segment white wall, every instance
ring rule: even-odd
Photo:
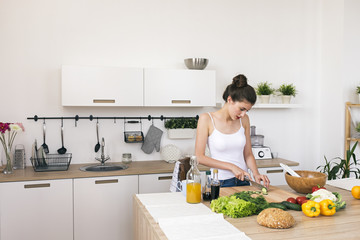
[[[282,83],[295,83],[299,93],[293,102],[304,104],[302,109],[251,109],[251,123],[257,126],[257,133],[265,135],[265,143],[284,158],[300,162],[303,169],[314,169],[326,151],[333,149],[331,154],[342,154],[342,149],[332,147],[342,143],[343,125],[343,115],[338,114],[328,119],[330,112],[318,109],[329,108],[320,94],[323,85],[330,85],[321,78],[320,71],[328,66],[322,61],[324,54],[321,47],[324,41],[329,41],[333,44],[341,44],[340,40],[333,41],[324,39],[327,35],[322,36],[322,10],[328,11],[325,2],[309,0],[257,0],[207,1],[177,0],[173,1],[157,0],[116,0],[92,1],[69,0],[0,0],[0,54],[1,108],[0,121],[23,122],[27,132],[18,136],[16,143],[24,143],[29,157],[31,145],[36,138],[42,144],[41,125],[25,118],[35,116],[90,116],[148,116],[194,116],[203,112],[217,110],[212,108],[134,108],[94,107],[82,108],[61,106],[60,71],[62,64],[100,65],[142,67],[184,68],[183,59],[189,57],[205,57],[210,59],[207,69],[217,70],[217,99],[221,99],[222,91],[236,74],[244,72],[253,86],[262,81],[271,82],[275,88]],[[94,162],[95,122],[80,120],[76,129],[72,121],[65,121],[65,147],[74,155],[72,163]],[[112,120],[100,121],[100,133],[105,137],[108,152],[114,161],[119,161],[122,152],[132,152],[136,160],[162,159],[159,153],[145,154],[140,150],[140,144],[126,144],[123,140],[123,121],[114,124]],[[48,129],[47,141],[52,153],[60,147],[60,121],[47,121]],[[168,140],[165,132],[161,145],[172,143],[178,145],[184,153],[193,153],[195,140]],[[323,136],[334,123],[338,131],[334,137]],[[343,98],[334,98],[336,108],[343,110]],[[145,121],[143,127],[145,134],[150,123]],[[155,121],[155,125],[163,128],[163,122]],[[337,6],[338,2],[332,1],[329,6]],[[356,1],[346,1],[351,5],[356,5]],[[336,56],[341,55],[341,50],[337,49]],[[323,126],[324,117],[328,123]],[[332,85],[336,79],[330,79]]]
[[[360,2],[355,0],[346,0],[344,6],[344,63],[343,82],[344,86],[343,91],[344,102],[349,101],[353,103],[359,103],[359,99],[356,93],[356,86],[360,86],[360,74],[358,65],[360,61],[360,32],[359,25],[360,19],[359,12],[360,6]],[[360,108],[352,108],[353,120],[356,122],[360,122]],[[359,147],[356,152],[356,156],[359,157]]]
[[[321,157],[319,160],[323,161],[323,154],[329,159],[336,157],[343,157],[342,153],[344,148],[344,112],[345,104],[343,101],[342,88],[343,60],[344,12],[344,0],[331,0],[329,1],[322,1],[321,28],[321,63],[320,71],[321,75],[318,93],[319,102],[318,109],[319,112],[317,137],[319,142],[318,153]]]

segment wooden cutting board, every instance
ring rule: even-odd
[[[268,189],[268,195],[263,195],[268,202],[279,202],[286,201],[288,197],[292,197],[297,198],[295,197],[301,196],[286,191],[274,186],[270,186]],[[220,196],[228,196],[233,194],[237,192],[246,191],[259,191],[261,190],[257,188],[252,186],[242,186],[238,187],[228,187],[220,188]]]

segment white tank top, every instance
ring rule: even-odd
[[[222,133],[216,129],[214,121],[210,113],[208,113],[211,119],[214,129],[212,133],[208,138],[208,142],[207,142],[211,155],[211,157],[217,160],[231,163],[246,171],[248,170],[247,166],[244,159],[244,147],[246,143],[245,131],[243,127],[240,118],[240,129],[236,132],[232,134],[226,134]],[[231,171],[227,170],[219,169],[218,174],[219,180],[223,180],[235,177]]]

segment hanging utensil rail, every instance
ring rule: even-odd
[[[29,117],[26,119],[35,121],[42,120],[75,120],[75,126],[77,126],[77,122],[81,119],[86,119],[91,121],[95,119],[107,119],[114,120],[114,122],[118,119],[124,119],[122,120],[133,119],[137,119],[141,120],[142,119],[146,119],[150,121],[156,119],[158,119],[162,121],[168,119],[189,119],[196,118],[198,121],[199,117],[197,114],[195,117],[166,117],[162,115],[158,117],[154,117],[150,115],[149,115],[146,117],[140,117],[142,116],[136,117],[116,117],[118,116],[110,117],[95,117],[92,115],[91,115],[87,117],[81,117],[78,115],[73,116],[75,117],[39,117],[36,115],[33,116],[35,117]]]

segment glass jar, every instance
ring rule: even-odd
[[[122,156],[122,162],[126,164],[131,163],[132,161],[132,157],[131,153],[123,153]]]
[[[201,201],[201,176],[199,171],[197,167],[198,164],[196,156],[192,156],[190,159],[190,163],[191,167],[186,176],[186,201],[189,203],[200,203]]]

